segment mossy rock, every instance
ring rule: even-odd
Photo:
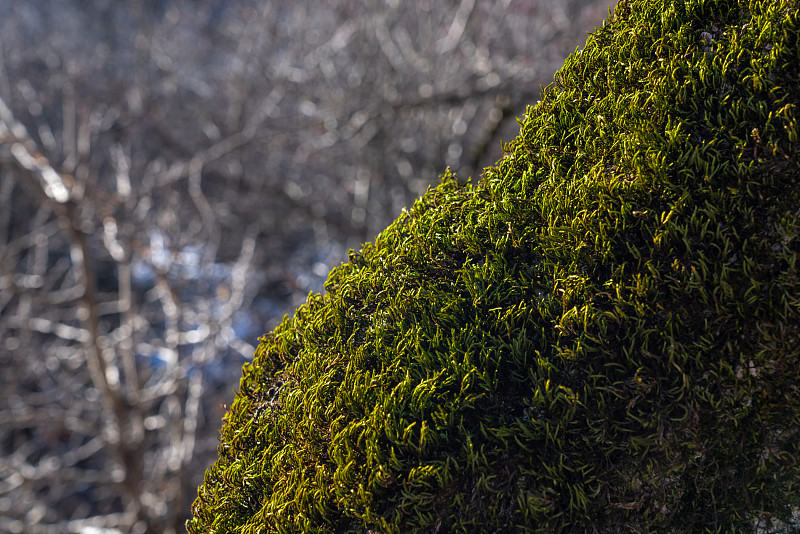
[[[782,0],[657,2],[621,1],[612,18],[573,55],[523,120],[520,134],[476,185],[462,184],[449,174],[375,240],[330,274],[324,295],[315,295],[262,341],[253,362],[244,368],[240,390],[224,422],[218,461],[209,469],[187,526],[191,533],[322,532],[786,532],[800,529],[800,143],[799,2]]]

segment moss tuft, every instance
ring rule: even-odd
[[[570,56],[537,105],[530,107],[504,157],[475,185],[462,185],[449,173],[375,240],[330,274],[324,295],[316,295],[262,340],[253,363],[244,368],[239,393],[224,421],[218,460],[208,471],[188,524],[190,533],[321,532],[747,532],[799,528],[800,492],[800,123],[800,4],[795,0],[678,0],[671,2],[622,0],[607,23],[590,36],[584,49]]]

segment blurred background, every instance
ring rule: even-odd
[[[237,388],[242,364],[251,359],[257,340],[323,284],[329,270],[384,228],[449,166],[465,181],[502,157],[501,140],[512,140],[528,104],[534,104],[561,64],[609,14],[610,0],[0,0],[0,533],[181,533],[205,469],[215,458],[221,419]]]

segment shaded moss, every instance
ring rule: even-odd
[[[800,506],[800,209],[798,1],[621,1],[612,19],[590,36],[584,49],[571,55],[537,105],[530,107],[504,157],[475,185],[462,185],[450,173],[374,240],[329,275],[324,296],[313,294],[295,314],[262,339],[252,364],[245,366],[239,392],[224,422],[218,460],[208,471],[188,524],[189,532],[581,532],[585,531],[750,532],[770,526],[788,529]]]

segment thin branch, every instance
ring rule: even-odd
[[[454,49],[462,39],[470,16],[475,7],[475,0],[462,0],[454,16],[446,37],[437,43],[438,53],[445,54]]]

